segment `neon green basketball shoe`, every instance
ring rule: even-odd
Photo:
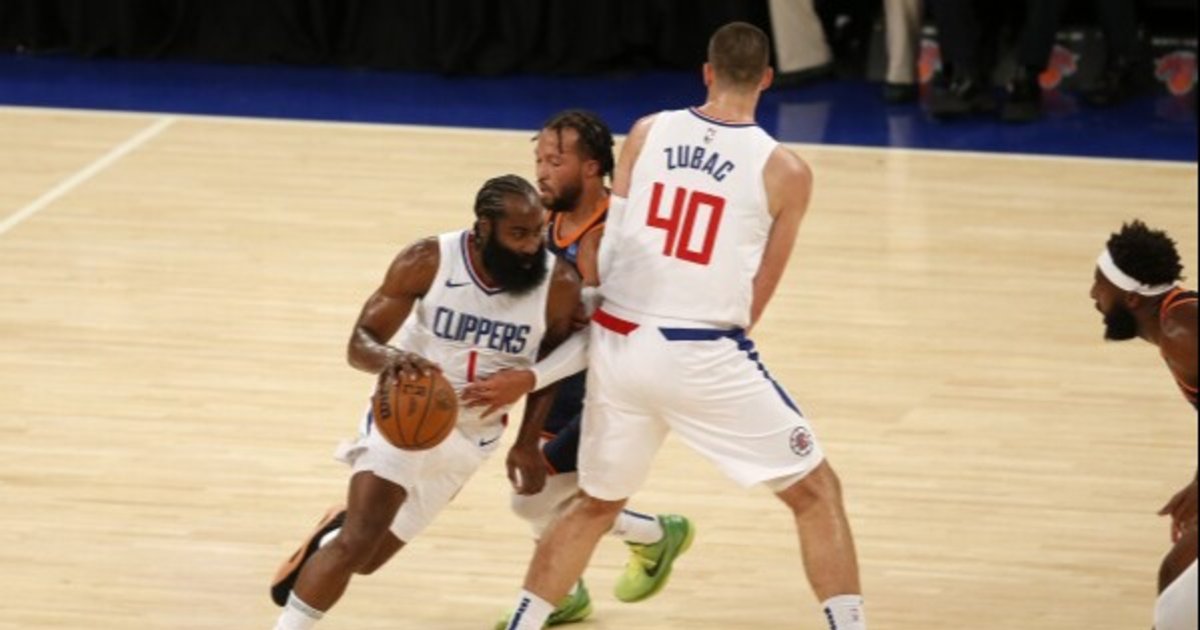
[[[642,601],[658,593],[667,583],[675,560],[689,549],[694,538],[695,530],[689,519],[679,515],[661,515],[657,517],[665,535],[659,542],[647,545],[628,543],[631,554],[624,573],[618,580],[614,588],[615,598],[628,603]]]

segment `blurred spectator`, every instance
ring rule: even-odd
[[[889,103],[911,102],[917,98],[917,85],[916,68],[919,51],[922,8],[921,0],[883,0],[885,23],[887,58],[887,68],[884,89],[884,100]]]
[[[1041,91],[1037,77],[1044,71],[1054,45],[1063,14],[1071,0],[1039,0],[1030,4],[1017,49],[1018,68],[1008,87],[1007,119],[1017,121],[1033,120],[1039,116]],[[1122,99],[1130,94],[1134,80],[1137,34],[1136,15],[1134,0],[1092,0],[1104,38],[1106,48],[1105,69],[1097,83],[1084,89],[1084,97],[1093,104],[1106,105]]]
[[[769,5],[773,42],[776,55],[776,76],[774,84],[779,87],[795,86],[810,80],[827,75],[833,70],[832,55],[821,21],[814,8],[813,0],[770,0]]]
[[[943,74],[936,78],[930,95],[929,110],[936,117],[945,118],[992,111],[997,107],[992,95],[991,77],[997,40],[1006,16],[996,12],[999,4],[983,0],[928,0],[937,26],[943,62]],[[1071,0],[1025,0],[1025,13],[1016,48],[1016,67],[1006,86],[1004,99],[999,109],[1000,119],[1010,122],[1027,122],[1037,119],[1041,115],[1042,93],[1038,78],[1047,67],[1064,12]],[[1136,70],[1137,26],[1133,0],[1093,0],[1107,47],[1106,67],[1098,82],[1084,89],[1084,97],[1094,104],[1108,104],[1124,98],[1132,92]]]
[[[854,0],[769,0],[769,6],[777,70],[775,85],[781,87],[794,86],[835,73],[855,76],[861,72],[853,67],[863,61],[872,26],[882,5],[885,13],[888,61],[883,97],[889,104],[915,100],[917,93],[916,66],[920,43],[921,0]]]
[[[934,79],[929,99],[929,111],[935,117],[948,118],[993,111],[995,107],[990,78],[999,30],[998,3],[988,0],[928,0],[937,29],[942,59],[942,73]],[[985,21],[989,28],[982,27]]]

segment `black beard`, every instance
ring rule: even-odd
[[[553,212],[564,212],[572,210],[577,204],[582,194],[582,185],[572,186],[564,187],[559,195],[551,199],[545,205],[547,209]]]
[[[1112,341],[1122,341],[1135,338],[1138,334],[1138,323],[1132,311],[1120,306],[1114,306],[1110,312],[1104,314],[1105,332],[1105,339]]]
[[[503,290],[518,295],[530,292],[542,283],[548,272],[544,245],[534,254],[530,256],[514,252],[499,244],[493,235],[482,247],[481,254],[483,266],[491,277]]]

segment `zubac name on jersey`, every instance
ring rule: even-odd
[[[734,170],[735,166],[731,161],[723,160],[718,152],[714,151],[710,153],[702,146],[692,145],[678,145],[674,147],[668,147],[663,150],[666,155],[667,169],[685,168],[697,170],[706,173],[719,182],[724,180],[727,175]]]
[[[530,325],[520,325],[477,316],[467,313],[460,313],[448,308],[438,306],[436,310],[433,325],[433,333],[440,338],[453,341],[463,342],[511,354],[520,354],[526,348],[527,336],[531,330]]]

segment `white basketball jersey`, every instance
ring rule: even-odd
[[[543,283],[528,293],[518,296],[484,284],[472,265],[467,253],[470,231],[462,231],[439,235],[440,257],[438,272],[427,294],[419,300],[393,340],[392,345],[407,351],[414,352],[440,365],[448,381],[459,392],[468,383],[507,368],[528,368],[534,364],[546,329],[545,316],[550,273]],[[507,408],[486,418],[480,417],[477,411],[460,406],[457,427],[469,434],[476,434],[487,425],[499,422]],[[553,255],[547,252],[547,266],[553,267]]]
[[[753,280],[759,266],[772,223],[763,178],[765,164],[778,143],[755,124],[732,124],[708,118],[694,109],[663,112],[655,117],[633,170],[627,204],[620,217],[609,216],[604,240],[613,239],[603,250],[601,291],[605,299],[625,308],[655,316],[687,320],[720,327],[749,326]]]

